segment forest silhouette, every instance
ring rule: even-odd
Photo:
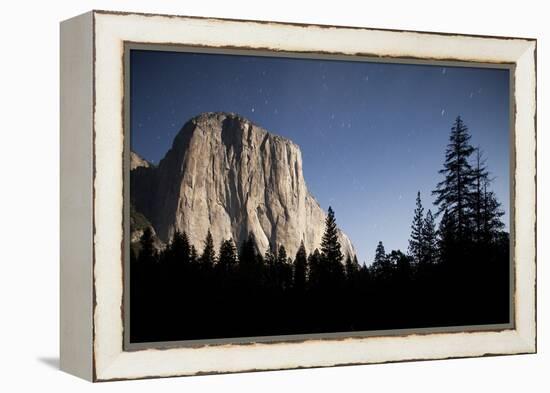
[[[443,178],[433,189],[436,211],[425,210],[418,191],[412,222],[408,249],[386,252],[382,240],[377,245],[374,259],[370,265],[360,265],[354,255],[343,255],[339,241],[335,212],[329,207],[322,241],[318,249],[306,251],[303,242],[295,255],[287,255],[284,244],[272,245],[266,250],[259,250],[253,235],[238,246],[229,238],[216,245],[209,231],[201,251],[191,245],[187,233],[176,232],[166,248],[158,250],[153,230],[146,228],[138,244],[130,251],[130,342],[135,343],[203,339],[247,337],[415,328],[500,324],[510,322],[510,269],[509,236],[502,221],[503,210],[491,188],[491,177],[481,149],[472,147],[468,128],[458,116],[452,126],[443,165],[438,174]]]

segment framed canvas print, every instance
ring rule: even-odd
[[[535,39],[479,36],[93,11],[61,23],[61,369],[81,377],[96,381],[512,354],[536,352],[536,43]]]

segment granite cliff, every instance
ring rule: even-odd
[[[188,121],[174,139],[172,146],[156,168],[132,152],[131,163],[131,202],[135,209],[150,221],[160,239],[166,243],[175,230],[186,231],[192,244],[200,251],[209,228],[217,248],[223,239],[232,238],[238,246],[249,234],[253,234],[262,253],[271,245],[284,245],[289,256],[294,256],[302,240],[308,253],[319,247],[324,229],[326,213],[307,189],[302,170],[302,160],[300,148],[288,139],[272,134],[239,115],[218,112],[202,114]],[[344,255],[355,255],[354,247],[348,237],[340,230],[339,237]]]

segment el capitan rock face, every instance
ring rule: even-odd
[[[326,213],[308,191],[303,177],[301,152],[298,146],[289,140],[270,133],[238,115],[225,113],[204,113],[187,122],[174,140],[172,147],[156,168],[134,154],[131,161],[142,165],[132,165],[131,184],[132,204],[150,220],[160,239],[166,242],[176,230],[187,232],[193,245],[200,251],[209,228],[216,246],[224,239],[232,238],[238,246],[250,233],[254,235],[260,252],[264,252],[270,245],[276,246],[284,245],[289,256],[294,256],[303,239],[308,254],[319,247],[324,230]],[[344,233],[340,231],[339,238],[344,255],[356,255],[352,243]]]

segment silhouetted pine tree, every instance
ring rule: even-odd
[[[226,274],[227,274],[233,271],[237,264],[236,248],[232,240],[228,239],[223,241],[220,246],[219,255],[218,261],[216,265],[217,270]]]
[[[456,225],[453,217],[445,210],[441,219],[437,233],[438,235],[438,258],[441,263],[447,263],[451,261],[454,256],[453,254],[457,240],[456,237]]]
[[[190,246],[188,237],[185,231],[183,232],[175,231],[173,235],[172,241],[166,251],[168,261],[175,264],[181,265],[185,265],[189,263]]]
[[[477,147],[472,173],[474,184],[471,200],[471,211],[474,234],[474,239],[477,245],[478,253],[485,254],[486,248],[497,239],[504,226],[501,219],[504,213],[500,208],[500,204],[497,200],[493,192],[489,190],[491,181],[481,149]]]
[[[382,241],[379,241],[379,242],[376,248],[375,253],[374,263],[382,263],[385,261],[386,255],[384,246]]]
[[[352,258],[348,255],[345,262],[345,271],[347,279],[351,281],[355,280],[358,274],[360,268],[356,257]]]
[[[140,250],[138,260],[140,263],[149,264],[156,262],[157,258],[157,254],[156,249],[154,245],[154,237],[151,227],[146,227],[140,239]]]
[[[284,245],[280,245],[277,255],[277,263],[280,263],[278,264],[283,265],[287,263],[288,257]]]
[[[423,213],[424,211],[421,200],[420,192],[418,191],[416,199],[416,207],[414,211],[414,215],[413,220],[411,227],[411,233],[409,241],[408,251],[413,260],[414,264],[420,264],[423,256],[423,251],[425,247],[424,240],[424,217]]]
[[[388,258],[386,254],[384,246],[382,242],[383,241],[379,241],[375,251],[375,255],[374,260],[371,266],[372,275],[376,278],[388,278],[389,274],[391,271],[391,266]]]
[[[400,280],[401,284],[410,280],[412,273],[412,267],[411,265],[412,257],[406,255],[399,250],[392,250],[386,257],[388,266],[395,269],[396,277]]]
[[[266,250],[264,256],[264,261],[268,267],[272,267],[275,266],[277,259],[277,254],[276,250],[274,250],[273,246],[270,244]]]
[[[343,255],[341,251],[341,246],[338,240],[338,232],[334,212],[331,207],[329,207],[327,216],[325,222],[325,230],[322,238],[321,247],[321,254],[325,260],[332,264],[341,264],[343,259]]]
[[[323,283],[329,286],[339,285],[345,277],[343,265],[343,255],[341,251],[341,245],[338,239],[338,231],[334,213],[331,207],[329,207],[327,217],[325,221],[325,230],[322,238],[321,247],[322,264],[321,273],[321,279]]]
[[[369,268],[366,264],[364,264],[360,266],[359,273],[360,281],[363,285],[364,286],[363,290],[369,287],[371,283],[371,272]]]
[[[482,211],[482,233],[481,238],[486,242],[492,242],[496,240],[504,227],[504,224],[501,219],[504,214],[500,207],[501,206],[493,192],[488,190],[488,183],[484,184]]]
[[[256,253],[256,258],[255,260],[256,264],[260,270],[264,269],[265,267],[265,262],[261,253],[257,252]],[[255,251],[257,250],[257,246],[255,246]]]
[[[207,235],[204,242],[204,247],[203,252],[200,258],[200,263],[201,267],[205,270],[210,270],[214,265],[216,261],[216,257],[215,252],[213,239],[210,230],[208,230]]]
[[[450,141],[446,149],[444,168],[438,172],[444,176],[444,180],[438,183],[433,193],[436,197],[435,204],[438,208],[437,216],[445,211],[452,217],[455,223],[455,227],[457,234],[457,239],[460,241],[469,237],[470,233],[470,214],[469,209],[473,182],[472,169],[468,160],[474,151],[474,149],[469,142],[471,137],[468,131],[460,116],[458,116],[451,130]]]
[[[315,249],[313,253],[311,253],[308,257],[309,274],[308,285],[309,287],[315,289],[320,287],[322,279],[322,258],[321,254],[318,249]]]
[[[238,268],[240,277],[247,285],[251,285],[256,287],[263,285],[263,258],[257,252],[257,247],[254,235],[249,232],[248,238],[242,242],[239,252]]]
[[[277,289],[277,282],[278,278],[277,277],[277,251],[270,242],[270,244],[265,251],[264,256],[266,283],[268,287]]]
[[[471,213],[473,224],[474,236],[474,240],[480,241],[482,236],[484,215],[484,190],[489,181],[489,174],[486,168],[485,160],[479,147],[475,149],[474,166],[472,170],[473,188],[470,199]]]
[[[194,265],[197,264],[198,260],[198,254],[197,250],[194,245],[191,245],[190,250],[189,256],[189,260],[190,264]]]
[[[257,255],[256,248],[257,248],[254,235],[250,232],[247,239],[242,242],[239,252],[239,266],[245,270],[255,265],[257,261]]]
[[[437,252],[437,235],[435,227],[435,222],[431,210],[428,210],[424,222],[422,230],[423,244],[421,263],[427,265],[431,265],[436,262]]]
[[[278,250],[276,267],[277,271],[277,276],[279,280],[279,284],[281,289],[286,290],[290,288],[292,284],[292,266],[287,255],[285,247],[281,245]]]
[[[300,246],[297,252],[293,263],[294,279],[294,287],[297,291],[302,292],[306,289],[307,269],[307,255],[305,247],[302,240]]]

